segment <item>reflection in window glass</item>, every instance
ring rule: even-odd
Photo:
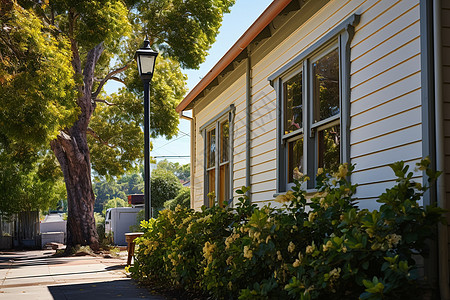
[[[302,73],[299,73],[287,81],[283,85],[285,98],[284,101],[284,135],[302,128]]]
[[[219,187],[220,191],[219,196],[219,204],[222,208],[224,206],[224,202],[229,200],[230,198],[230,172],[229,163],[220,166],[220,182]]]
[[[323,56],[312,64],[312,70],[314,78],[313,88],[314,106],[314,122],[317,122],[338,114],[340,110],[339,105],[339,60],[338,49],[336,49],[331,52]]]
[[[288,183],[294,182],[293,181],[293,170],[298,167],[299,171],[303,173],[303,135],[302,137],[294,141],[288,143]]]
[[[208,181],[208,194],[214,192],[215,190],[215,169],[210,169],[212,170],[207,171]],[[213,207],[214,205],[214,198],[208,198],[209,202],[209,207]]]
[[[207,132],[207,168],[210,168],[215,166],[215,160],[216,144],[216,140],[215,129],[212,130]]]
[[[319,153],[318,162],[318,167],[323,168],[330,171],[335,171],[338,169],[340,161],[340,125],[336,125],[319,131],[318,144],[318,155]]]
[[[220,163],[226,162],[229,161],[229,123],[230,122],[226,121],[220,124],[220,143],[221,147],[220,151]]]

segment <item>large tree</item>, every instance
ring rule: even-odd
[[[152,136],[164,135],[170,138],[177,133],[178,117],[173,109],[186,92],[185,79],[180,68],[196,68],[203,60],[220,27],[223,14],[228,11],[234,0],[20,0],[16,3],[12,0],[1,0],[3,17],[0,27],[0,37],[5,44],[0,47],[0,60],[7,68],[0,70],[0,79],[3,89],[10,92],[18,100],[13,103],[1,90],[0,124],[8,124],[11,128],[5,134],[9,140],[30,140],[34,143],[50,143],[64,176],[68,201],[68,248],[78,244],[98,248],[98,240],[94,220],[94,196],[91,180],[91,167],[100,175],[112,176],[121,174],[135,166],[136,161],[142,157],[142,84],[138,78],[133,58],[135,50],[140,47],[144,36],[148,37],[153,48],[160,52],[151,89],[151,118]],[[104,85],[111,79],[125,84],[116,94],[106,96],[103,91]],[[35,60],[24,64],[21,58],[30,55]],[[29,22],[25,22],[20,14],[25,15]],[[16,38],[8,43],[3,41]],[[20,117],[13,122],[15,115]]]
[[[47,209],[66,197],[61,172],[48,146],[49,142],[56,137],[60,129],[68,126],[76,120],[77,112],[75,101],[74,80],[69,57],[71,57],[70,46],[67,41],[51,34],[34,13],[10,1],[0,0],[0,214],[7,215],[24,211]]]

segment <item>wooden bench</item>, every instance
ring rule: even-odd
[[[128,266],[131,265],[131,261],[134,254],[135,246],[135,239],[143,235],[145,233],[141,232],[135,232],[133,233],[125,233],[125,235],[126,241],[128,246],[127,247],[128,254],[127,263]]]

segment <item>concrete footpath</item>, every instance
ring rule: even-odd
[[[97,300],[104,299],[147,299],[156,300],[165,299],[164,297],[151,294],[147,289],[139,287],[134,281],[126,277],[124,269],[126,262],[126,257],[114,258],[107,258],[87,256],[69,257],[51,257],[56,251],[48,250],[0,252],[0,299],[18,300],[23,299],[31,300],[38,299],[75,299],[88,300],[93,299]]]

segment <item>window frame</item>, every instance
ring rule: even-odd
[[[208,173],[210,170],[215,169],[214,188],[216,195],[214,202],[215,206],[219,204],[220,190],[220,173],[222,165],[229,164],[229,191],[228,189],[229,199],[224,199],[224,202],[227,201],[232,205],[233,195],[233,159],[234,125],[235,107],[233,103],[226,109],[217,115],[201,127],[200,128],[204,141],[204,204],[206,207],[210,207],[210,202],[208,196],[210,183]],[[221,162],[222,151],[221,136],[221,125],[228,120],[229,125],[228,148],[228,161],[224,162]],[[215,130],[216,136],[216,140],[215,162],[214,167],[208,167],[208,133],[213,130]]]
[[[281,108],[281,115],[279,127],[279,138],[284,149],[284,151],[280,152],[281,160],[281,165],[276,169],[278,170],[282,169],[285,175],[288,171],[289,165],[289,143],[294,142],[302,138],[303,138],[303,149],[305,142],[305,110],[305,104],[303,100],[306,92],[306,88],[304,84],[304,78],[307,73],[305,73],[305,66],[303,61],[296,67],[291,70],[284,76],[280,82],[280,89],[279,93],[280,97],[276,97],[278,98],[285,99],[285,93],[284,83],[295,77],[298,74],[302,73],[302,127],[292,132],[285,134],[284,131],[286,122],[285,117],[286,117],[285,110],[286,105],[285,101],[280,101],[276,106]],[[287,177],[283,176],[282,180],[287,189],[290,189],[294,184],[289,182]],[[304,149],[303,150],[303,154],[305,154]]]
[[[284,135],[285,117],[284,88],[283,83],[301,72],[302,76],[302,94],[303,102],[302,106],[303,122],[303,173],[309,174],[312,179],[308,183],[304,183],[303,188],[312,189],[315,185],[314,179],[318,162],[318,132],[324,128],[330,128],[338,123],[340,127],[340,163],[350,162],[350,88],[350,44],[355,32],[355,27],[359,22],[361,16],[354,14],[326,34],[318,41],[271,75],[268,79],[275,90],[277,97],[277,155],[277,193],[283,193],[290,189],[292,185],[287,177],[288,171],[288,141],[299,135],[299,130]],[[339,70],[339,113],[326,119],[314,123],[313,77],[312,63],[338,48]]]

